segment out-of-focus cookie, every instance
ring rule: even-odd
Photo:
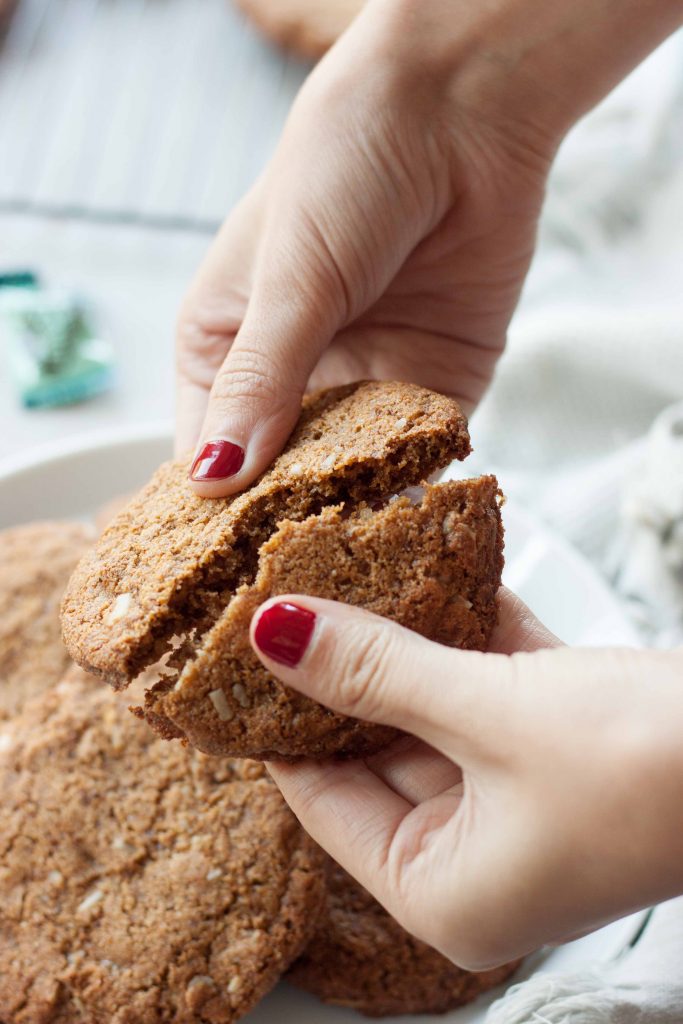
[[[328,858],[328,876],[326,905],[311,943],[289,972],[288,977],[294,984],[316,995],[325,1002],[355,1009],[369,1016],[377,1017],[402,1014],[441,1013],[465,1004],[507,980],[519,965],[519,961],[477,974],[459,969],[439,953],[408,933],[353,879],[340,867]]]
[[[237,4],[272,41],[305,57],[315,59],[323,55],[349,25],[363,6],[364,0],[236,0]]]
[[[77,563],[96,537],[92,528],[79,522],[45,521],[11,528],[0,532],[0,720],[18,713],[26,701],[58,681],[64,673],[70,660],[62,641],[59,617],[59,605],[68,580]]]
[[[18,0],[0,0],[0,33],[4,32],[8,26],[13,13],[17,5]]]
[[[495,476],[433,485],[374,509],[365,504],[348,515],[346,507],[328,508],[302,522],[285,522],[261,549],[255,583],[242,587],[204,639],[194,658],[187,660],[178,678],[159,681],[148,691],[143,714],[162,735],[182,737],[205,753],[262,758],[326,757],[336,753],[357,757],[381,748],[397,735],[396,730],[340,715],[280,683],[261,664],[248,642],[251,617],[263,600],[280,593],[303,593],[356,605],[402,624],[435,641],[465,649],[485,650],[497,617],[496,594],[501,580],[503,535]]]
[[[168,1024],[231,1024],[247,1013],[303,949],[312,931],[324,895],[320,852],[299,826],[261,764],[210,759],[178,744],[167,745],[133,717],[107,688],[95,688],[74,668],[66,679],[28,705],[22,715],[0,727],[0,1007],[4,1024]]]

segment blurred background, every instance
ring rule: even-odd
[[[268,160],[295,93],[312,64],[361,0],[345,0],[338,25],[323,2],[299,4],[309,12],[282,20],[264,0],[133,0],[0,0],[0,276],[17,274],[84,305],[88,330],[101,346],[93,348],[94,362],[106,369],[87,400],[66,406],[29,408],[7,330],[0,336],[0,468],[39,445],[105,428],[173,420],[173,323],[182,294],[218,224]],[[476,459],[466,468],[497,471],[506,490],[582,550],[620,592],[649,643],[683,638],[683,96],[683,37],[679,32],[571,132],[552,174],[537,254],[494,386],[472,423]]]

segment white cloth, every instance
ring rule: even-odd
[[[612,573],[618,590],[627,602],[632,616],[649,642],[666,649],[683,643],[683,401],[665,409],[655,422],[640,461],[640,470],[625,484],[621,509],[622,527],[612,552]]]
[[[620,592],[646,643],[668,647],[683,642],[683,41],[680,32],[581,124],[563,147],[552,179],[540,235],[540,247],[494,385],[472,422],[476,468],[496,471],[504,490],[527,505],[579,547]],[[538,974],[514,987],[488,1011],[487,1024],[683,1024],[683,898],[656,908],[640,940],[617,962],[577,973]]]
[[[680,564],[675,553],[681,531],[673,526],[683,514],[681,488],[666,482],[673,474],[679,445],[666,439],[668,418],[654,428],[657,417],[683,399],[683,32],[672,38],[577,127],[562,149],[551,180],[538,251],[495,383],[472,420],[476,467],[497,472],[504,488],[566,536],[623,592],[649,644],[683,641]],[[650,516],[649,502],[666,505]]]
[[[683,1024],[683,898],[656,907],[640,939],[615,962],[603,968],[570,974],[538,974],[528,981],[510,988],[504,997],[493,1004],[487,1016],[486,1024],[653,1024]]]

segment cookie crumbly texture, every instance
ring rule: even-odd
[[[192,493],[187,478],[188,460],[165,463],[138,497],[119,514],[72,576],[62,607],[63,634],[71,657],[88,671],[101,676],[117,688],[122,688],[164,653],[172,636],[192,634],[194,643],[216,621],[239,585],[254,582],[259,549],[283,519],[300,520],[338,502],[375,501],[420,481],[455,458],[463,459],[470,451],[467,421],[455,401],[410,384],[366,382],[323,391],[305,401],[300,419],[284,451],[251,488],[229,499],[200,499]]]
[[[316,995],[325,1002],[354,1009],[372,1017],[403,1014],[442,1013],[463,1005],[507,980],[519,966],[521,960],[478,974],[460,969],[435,950],[409,934],[375,901],[373,897],[340,867],[328,858],[328,881],[326,905],[311,943],[289,972],[288,979],[298,986]]]
[[[170,738],[181,736],[206,753],[263,758],[325,757],[332,754],[361,755],[384,746],[398,734],[396,730],[339,715],[283,685],[266,671],[248,644],[251,615],[266,598],[281,593],[306,593],[359,606],[394,620],[437,642],[466,649],[484,650],[496,621],[496,596],[503,565],[499,495],[496,477],[488,476],[427,486],[415,505],[409,497],[398,497],[376,511],[365,505],[347,517],[343,508],[328,508],[300,523],[286,521],[261,549],[257,578],[251,586],[242,587],[204,640],[197,656],[186,663],[178,680],[161,681],[148,691],[144,713],[154,728]]]
[[[0,532],[0,721],[18,713],[26,701],[60,680],[70,661],[62,641],[59,617],[59,605],[69,577],[79,560],[96,537],[92,528],[79,522],[45,521],[10,528]]]
[[[93,688],[73,673],[30,704],[18,718],[0,728],[0,1013],[4,1024],[145,1024],[233,1024],[265,994],[306,945],[324,896],[321,854],[301,828],[259,763],[210,759],[179,744],[167,745],[126,711],[125,704],[104,688]]]
[[[362,8],[365,0],[237,0],[237,4],[272,41],[286,49],[290,49],[307,58],[316,59],[323,55],[349,25]]]

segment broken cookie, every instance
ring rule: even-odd
[[[63,632],[70,653],[83,667],[121,688],[164,655],[166,675],[151,689],[141,713],[163,736],[184,738],[207,753],[259,758],[366,754],[388,743],[396,731],[337,715],[286,688],[266,673],[248,646],[248,620],[259,603],[273,594],[298,591],[360,604],[446,644],[484,650],[496,618],[495,597],[502,568],[502,535],[497,484],[493,477],[428,487],[416,503],[399,494],[470,451],[466,420],[455,401],[410,384],[366,382],[325,391],[308,399],[287,448],[250,489],[228,499],[200,499],[187,484],[187,461],[163,465],[147,488],[116,519],[73,575],[63,603]]]
[[[302,522],[285,521],[261,549],[255,582],[240,588],[212,629],[204,635],[200,648],[183,665],[178,679],[163,679],[148,691],[143,713],[157,730],[170,737],[181,736],[206,753],[263,758],[325,757],[335,753],[358,756],[380,748],[397,735],[396,730],[335,713],[275,680],[258,660],[249,643],[249,623],[260,603],[278,593],[304,593],[356,605],[404,625],[435,641],[467,649],[484,649],[496,620],[495,598],[502,568],[502,539],[496,479],[489,476],[475,480],[457,481],[427,487],[416,505],[407,497],[397,497],[378,510],[363,504],[348,516],[344,507],[328,508]]]

